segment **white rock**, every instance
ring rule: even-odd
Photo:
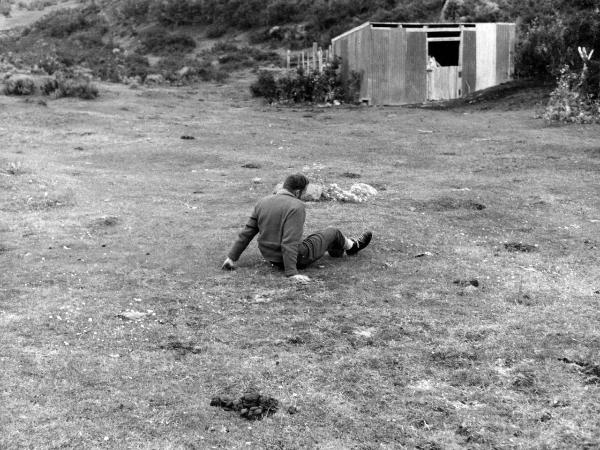
[[[356,195],[369,197],[377,195],[378,191],[373,187],[365,183],[357,183],[353,185],[352,185],[350,189],[350,192],[354,193]]]
[[[151,74],[147,75],[145,80],[146,84],[152,84],[150,83],[160,84],[164,82],[164,77],[160,74]]]
[[[323,185],[316,183],[309,183],[304,193],[301,198],[302,200],[307,201],[317,201],[321,200],[322,195],[323,191]]]

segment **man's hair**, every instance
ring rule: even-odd
[[[300,173],[290,175],[286,178],[284,183],[283,188],[293,192],[297,190],[303,190],[309,183],[308,178],[304,175]]]

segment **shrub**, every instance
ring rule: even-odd
[[[182,32],[168,33],[165,28],[158,26],[140,33],[141,51],[146,53],[167,54],[188,52],[196,47],[196,43],[194,39]]]
[[[152,0],[123,0],[119,6],[118,11],[119,15],[124,19],[130,19],[136,23],[140,23],[144,22],[147,18]]]
[[[51,75],[60,70],[64,69],[64,65],[60,63],[56,57],[52,55],[46,55],[40,59],[37,65],[42,69],[48,74]]]
[[[340,101],[350,103],[357,101],[361,81],[359,74],[353,73],[346,79],[342,76],[340,68],[340,60],[337,59],[327,65],[322,73],[316,72],[305,73],[303,69],[297,70],[295,74],[287,74],[277,79],[269,72],[260,72],[257,81],[251,85],[250,89],[253,96],[264,97],[268,102],[279,101],[284,103],[327,102]]]
[[[7,3],[0,2],[0,14],[1,14],[6,17],[10,17],[11,13],[11,4]]]
[[[579,47],[579,52],[584,66],[579,74],[566,65],[561,70],[557,85],[551,94],[549,101],[544,114],[544,118],[549,121],[584,123],[600,122],[600,85],[589,83],[589,66],[591,62],[591,53],[584,48]]]
[[[284,0],[276,0],[266,8],[267,24],[270,25],[275,25],[283,23],[293,22],[301,12],[300,5]]]
[[[94,5],[77,9],[63,9],[52,12],[41,18],[34,26],[37,31],[44,35],[55,38],[65,38],[78,31],[89,30],[96,27],[98,33],[103,34],[109,29],[106,19],[100,14],[101,12],[98,6]]]
[[[527,31],[520,39],[517,49],[516,61],[515,62],[518,75],[523,77],[548,78],[556,77],[570,56],[566,38],[569,31],[560,17],[555,17],[550,20],[546,19],[534,19]]]
[[[33,79],[29,77],[22,76],[12,79],[8,79],[4,87],[4,91],[5,95],[25,96],[34,94],[35,90],[35,83]]]
[[[98,88],[92,83],[86,80],[66,79],[58,79],[57,82],[58,86],[54,93],[56,98],[67,97],[77,97],[83,99],[89,100],[97,98],[99,94]]]
[[[39,85],[40,92],[44,95],[50,95],[56,91],[58,89],[59,85],[58,81],[53,77],[50,77],[42,79]]]
[[[250,90],[253,96],[258,97],[263,97],[270,103],[278,99],[278,90],[277,83],[274,76],[272,72],[268,71],[260,71],[258,75],[258,79],[250,85]]]
[[[228,26],[226,24],[219,22],[211,24],[208,28],[207,26],[206,35],[206,37],[210,39],[214,39],[219,38],[226,34],[228,30]]]
[[[163,25],[182,25],[202,23],[204,18],[203,13],[203,4],[202,0],[187,0],[165,1],[158,0],[153,2],[149,9],[149,15]]]
[[[148,60],[145,56],[135,53],[131,53],[126,56],[123,62],[126,77],[140,77],[143,82],[150,71],[150,65]]]

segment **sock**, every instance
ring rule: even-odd
[[[354,246],[355,242],[352,240],[348,238],[345,238],[344,250],[348,250],[350,249]]]

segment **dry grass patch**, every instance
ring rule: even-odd
[[[415,109],[339,108],[324,114],[300,108],[263,108],[252,101],[241,80],[227,86],[202,85],[189,91],[102,86],[106,94],[93,103],[74,100],[53,102],[51,111],[1,97],[0,120],[6,133],[6,159],[22,148],[21,137],[27,135],[27,152],[18,156],[29,176],[1,175],[0,242],[10,251],[0,251],[0,306],[3,409],[0,413],[0,447],[253,448],[581,448],[598,446],[598,342],[598,217],[597,158],[586,150],[597,136],[598,126],[546,128],[527,111],[426,111]],[[335,224],[351,235],[372,228],[375,237],[369,249],[340,261],[327,256],[305,272],[315,281],[306,286],[291,285],[278,270],[263,262],[254,243],[247,249],[233,273],[220,272],[219,265],[258,197],[269,194],[285,173],[304,171],[326,182],[344,185],[356,178],[387,188],[363,204],[308,203],[306,232]],[[272,416],[252,422],[209,404],[215,395],[237,399],[249,391],[276,398],[282,407]]]

